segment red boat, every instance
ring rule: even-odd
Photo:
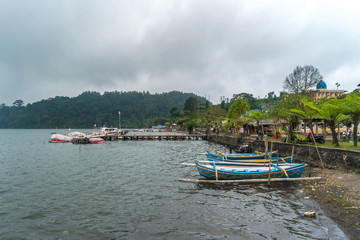
[[[101,138],[90,138],[89,141],[89,143],[102,143],[105,141]]]

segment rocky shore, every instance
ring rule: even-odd
[[[314,146],[276,142],[268,141],[268,147],[274,151],[278,151],[284,156],[294,155],[296,161],[305,163],[309,166],[305,170],[303,176],[309,176],[309,172],[312,177],[321,176],[324,178],[319,181],[303,182],[302,186],[304,197],[308,197],[316,201],[330,218],[335,221],[350,239],[360,239],[360,152],[333,148],[315,147]],[[265,141],[250,141],[246,138],[227,136],[211,135],[207,140],[227,146],[236,146],[246,143],[252,151],[266,151]]]
[[[308,182],[304,182],[302,185],[304,196],[308,197],[316,201],[330,218],[334,220],[350,239],[360,239],[360,174],[356,172],[345,171],[345,170],[332,169],[312,168],[306,172],[311,172],[311,176],[321,176],[324,178],[320,181]]]

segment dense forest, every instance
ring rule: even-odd
[[[22,100],[16,100],[12,106],[0,105],[0,128],[81,128],[92,128],[96,122],[97,126],[119,127],[119,116],[118,111],[120,111],[121,128],[129,128],[150,127],[162,123],[161,119],[169,119],[171,110],[176,109],[183,109],[185,101],[190,97],[194,97],[198,98],[200,102],[206,102],[205,98],[197,96],[191,93],[185,93],[174,91],[168,93],[154,94],[147,92],[121,92],[115,91],[102,94],[98,92],[84,92],[80,95],[72,98],[59,96],[30,104],[24,105]]]

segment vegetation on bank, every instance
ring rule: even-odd
[[[205,110],[204,114],[195,114],[186,116],[177,124],[187,127],[189,131],[196,127],[207,127],[217,133],[221,132],[231,134],[237,133],[242,127],[246,135],[249,124],[255,125],[258,132],[265,132],[260,120],[270,120],[275,123],[275,128],[271,135],[282,133],[286,133],[286,142],[296,141],[298,137],[296,134],[296,130],[299,124],[303,123],[304,128],[308,127],[313,137],[315,135],[313,127],[315,122],[320,123],[325,133],[330,129],[332,138],[332,145],[340,148],[340,142],[339,135],[340,125],[344,125],[349,128],[353,125],[353,131],[350,137],[355,147],[357,146],[358,136],[357,134],[360,117],[360,95],[359,90],[360,84],[352,93],[343,95],[336,98],[323,98],[319,101],[315,101],[311,88],[318,83],[322,81],[322,77],[318,70],[310,65],[303,67],[298,67],[285,79],[284,88],[288,93],[282,92],[278,98],[272,92],[268,94],[267,98],[259,100],[246,93],[236,94],[229,102],[225,97],[219,106],[210,106]],[[261,100],[262,104],[260,108],[254,109],[258,105]],[[277,124],[281,121],[283,124]]]
[[[205,105],[206,99],[191,93],[185,93],[174,91],[168,93],[156,94],[151,94],[148,92],[119,92],[115,91],[102,94],[98,92],[84,92],[78,96],[73,98],[60,96],[25,105],[22,100],[16,100],[12,106],[0,105],[0,128],[70,128],[92,128],[95,124],[98,126],[119,127],[119,119],[123,128],[133,128],[148,127],[165,123],[170,117],[170,110],[173,116],[177,117],[179,113],[176,109],[182,109],[186,100],[191,97],[196,97],[200,103]]]

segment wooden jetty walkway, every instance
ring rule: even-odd
[[[172,134],[166,135],[138,135],[140,134],[134,135],[122,135],[118,134],[114,133],[116,134],[99,135],[95,135],[90,137],[80,137],[74,138],[72,139],[72,143],[77,144],[85,144],[89,143],[89,139],[92,137],[101,138],[105,140],[103,141],[126,141],[130,140],[134,141],[143,140],[173,140],[171,141],[178,140],[207,140],[207,135],[201,134],[186,134],[176,135]]]

